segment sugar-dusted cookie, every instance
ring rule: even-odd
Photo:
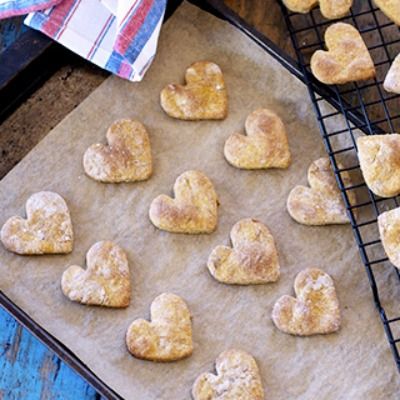
[[[287,209],[292,218],[301,224],[308,225],[344,224],[349,222],[345,206],[328,158],[324,157],[313,162],[308,169],[308,179],[310,187],[298,185],[290,192],[287,202]],[[343,171],[340,175],[346,188],[351,185],[351,179],[347,171]],[[347,194],[351,204],[355,204],[356,200],[355,193],[349,190]],[[338,168],[343,168],[342,164],[338,163]]]
[[[130,353],[137,358],[161,362],[166,362],[179,360],[187,357],[191,355],[193,350],[192,337],[191,316],[188,308],[184,300],[175,294],[167,293],[163,293],[153,300],[151,307],[151,322],[143,319],[138,319],[132,322],[127,331],[126,336],[126,341],[127,347]]]
[[[374,63],[364,42],[360,34],[357,29],[350,25],[345,23],[336,23],[328,27],[325,33],[325,40],[328,51],[318,50],[312,55],[311,62],[311,70],[315,77],[320,81],[326,84],[343,84],[349,82],[369,79],[374,77],[376,73]]]
[[[267,109],[258,109],[250,114],[247,118],[245,124],[246,135],[235,133],[228,138],[225,144],[224,150],[224,154],[228,162],[237,168],[248,169],[287,168],[290,164],[291,159],[285,127],[278,115]]]
[[[319,4],[322,15],[328,19],[335,19],[340,18],[346,15],[349,11],[352,5],[353,0],[283,0],[283,2],[290,11],[301,13],[307,13],[313,8]]]
[[[366,183],[370,190],[380,197],[391,197],[400,194],[400,134],[387,134],[385,135],[378,135],[362,136],[357,139],[358,156],[362,173]]]
[[[341,323],[340,309],[333,280],[328,274],[317,268],[309,268],[302,271],[297,275],[294,283],[294,287],[296,298],[291,296],[285,295],[280,298],[273,307],[272,318],[277,328],[283,332],[294,335],[307,336],[318,334],[326,334],[339,331]]]
[[[108,144],[95,144],[89,147],[86,151],[83,158],[84,169],[87,175],[96,180],[109,183],[142,181],[149,178],[152,172],[152,158],[149,137],[145,128],[140,122],[133,120],[124,119],[114,122],[110,127],[106,136]]]
[[[395,24],[400,26],[400,0],[374,0],[375,3],[388,18],[392,20]]]
[[[379,215],[378,220],[378,224],[380,236],[381,241],[385,251],[391,263],[395,266],[400,269],[400,207],[387,211]]]
[[[398,54],[396,58],[394,60],[385,78],[384,83],[384,89],[389,92],[400,94],[400,54]],[[400,6],[400,0],[399,1],[399,8]]]
[[[185,120],[213,120],[224,119],[227,115],[228,102],[226,89],[222,72],[220,68],[217,64],[207,61],[200,61],[191,65],[186,71],[185,77],[187,85],[169,84],[161,91],[160,99],[162,107],[167,114],[172,117]]]
[[[254,358],[249,354],[241,350],[231,349],[220,354],[216,360],[215,367],[217,374],[208,373],[204,373],[199,376],[194,383],[192,390],[192,396],[194,400],[264,400],[264,391],[258,367]]]
[[[178,233],[187,233],[191,234],[210,233],[215,230],[217,223],[217,215],[218,199],[212,183],[202,172],[192,170],[182,173],[176,180],[174,186],[175,199],[165,195],[160,195],[154,199],[150,206],[149,215],[150,219],[155,226],[162,230]]]
[[[4,246],[9,250],[15,253],[24,255],[45,254],[54,254],[71,253],[73,246],[73,233],[72,224],[68,208],[64,200],[59,194],[53,192],[43,191],[34,194],[26,201],[26,210],[27,220],[19,216],[14,216],[7,220],[1,230],[1,240]]]
[[[110,307],[127,307],[130,302],[131,291],[130,276],[128,261],[125,253],[122,248],[110,241],[101,241],[94,244],[87,253],[86,258],[87,270],[75,265],[69,267],[62,275],[61,286],[63,292],[70,300],[78,302],[82,304],[103,306]]]
[[[213,250],[209,257],[207,265],[212,276],[219,281],[228,284],[239,284],[243,285],[256,284],[260,284],[278,281],[280,272],[277,249],[276,250],[274,239],[267,227],[259,221],[249,218],[238,221],[233,227],[231,231],[231,239],[233,248],[220,245]]]

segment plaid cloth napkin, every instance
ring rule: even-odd
[[[61,0],[46,1],[23,0],[10,2],[16,6],[14,15],[22,10],[30,7],[52,3],[58,3],[51,7],[30,13],[25,20],[25,24],[44,33],[76,53],[99,66],[123,78],[133,81],[140,81],[149,67],[156,53],[158,39],[166,6],[166,0]],[[0,19],[9,1],[0,0]]]

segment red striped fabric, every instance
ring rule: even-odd
[[[132,42],[132,38],[135,36],[138,31],[142,26],[145,19],[155,0],[143,0],[137,8],[130,18],[130,22],[120,31],[119,37],[115,45],[115,50],[121,54],[124,54],[129,46]]]
[[[69,13],[73,4],[77,0],[65,0],[56,7],[52,13],[52,18],[47,20],[42,26],[41,28],[48,36],[54,37],[57,33],[63,24],[65,19]]]

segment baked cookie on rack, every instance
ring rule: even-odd
[[[6,249],[15,253],[23,255],[57,254],[70,253],[73,247],[73,229],[70,214],[66,203],[62,197],[56,193],[47,191],[43,191],[34,194],[26,201],[26,219],[19,216],[14,216],[7,220],[3,226],[0,234],[2,242]]]
[[[394,60],[385,78],[383,86],[386,91],[398,94],[400,94],[400,53]],[[400,8],[400,4],[399,2],[399,6]]]
[[[299,223],[306,225],[346,224],[350,222],[347,214],[345,205],[328,158],[322,157],[311,164],[308,170],[308,180],[310,187],[299,185],[292,189],[287,200],[287,209],[291,217]],[[351,186],[351,179],[348,171],[344,171],[340,174],[345,187]],[[356,194],[352,191],[348,191],[347,194],[351,204],[355,204],[356,200]],[[338,168],[343,168],[342,164],[338,163]]]
[[[183,299],[174,294],[168,293],[164,293],[155,298],[151,305],[151,322],[143,319],[138,319],[132,322],[127,331],[126,336],[126,344],[130,353],[137,358],[160,362],[167,362],[179,360],[187,357],[191,355],[193,350],[192,337],[191,315],[187,306]]]
[[[152,173],[152,160],[149,136],[144,126],[138,121],[126,119],[121,119],[113,123],[110,127],[106,135],[108,144],[94,144],[87,149],[84,155],[83,160],[84,169],[87,175],[98,181],[107,183],[130,182],[140,181],[148,179]]]
[[[349,11],[352,5],[353,0],[283,0],[283,2],[288,9],[294,12],[303,13],[308,13],[311,9],[315,7],[319,4],[320,6],[321,13],[325,18],[330,19],[335,19],[340,18],[346,15]]]
[[[215,363],[216,375],[211,373],[204,373],[199,376],[194,383],[192,390],[192,396],[194,400],[264,400],[264,391],[260,374],[256,361],[251,355],[241,350],[235,349],[230,349],[220,354]]]
[[[149,216],[152,223],[161,230],[177,233],[186,233],[191,234],[210,233],[214,231],[217,225],[217,217],[218,199],[212,183],[206,175],[199,171],[193,170],[183,172],[176,180],[174,186],[175,199],[163,194],[157,197],[152,201],[149,212]]]
[[[228,101],[226,88],[222,72],[219,66],[213,62],[205,61],[200,61],[191,65],[186,71],[185,77],[186,85],[170,84],[165,87],[161,92],[160,97],[161,106],[168,115],[174,118],[185,120],[216,120],[223,119],[227,116],[228,106]]]
[[[317,268],[309,268],[302,271],[297,275],[294,283],[295,297],[287,295],[282,296],[274,305],[272,313],[272,319],[278,329],[285,333],[301,336],[307,336],[319,334],[326,334],[335,332],[340,329],[341,322],[340,309],[333,280],[328,274]]]
[[[87,253],[86,258],[87,269],[85,270],[79,266],[75,265],[71,266],[63,273],[61,281],[61,286],[63,293],[71,300],[83,304],[119,308],[128,306],[130,302],[131,290],[130,275],[128,261],[125,253],[122,248],[110,241],[101,241],[94,244]]]
[[[232,247],[220,245],[215,248],[209,256],[207,266],[212,276],[217,280],[223,283],[230,284],[248,285],[253,284],[262,284],[270,282],[275,282],[279,279],[280,273],[280,268],[278,259],[278,255],[274,239],[267,227],[259,221],[249,218],[238,221],[233,227],[231,231],[231,235]]]
[[[325,40],[328,51],[318,50],[311,56],[311,69],[314,76],[323,83],[328,84],[343,84],[354,81],[366,80],[375,77],[376,73],[375,66],[367,48],[358,30],[351,25],[339,22],[329,26],[325,33]]]
[[[378,196],[385,197],[391,197],[400,194],[400,134],[394,134],[361,136],[357,139],[358,155],[361,170],[366,183],[369,189]]]
[[[225,157],[230,164],[238,168],[245,169],[287,168],[290,164],[291,158],[285,127],[278,115],[267,109],[258,109],[250,114],[247,118],[245,124],[246,135],[239,133],[235,133],[229,137],[225,143],[224,150]]]
[[[378,220],[378,225],[380,236],[381,241],[385,251],[391,263],[395,266],[400,269],[400,207],[387,211],[379,215]]]
[[[395,24],[400,26],[400,4],[399,0],[374,0],[375,3],[387,17],[395,23]]]

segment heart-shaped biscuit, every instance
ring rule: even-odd
[[[174,186],[175,199],[165,195],[161,195],[157,197],[152,201],[149,212],[150,219],[154,225],[160,229],[165,230],[170,232],[195,234],[204,233],[210,233],[215,230],[217,223],[217,215],[218,199],[212,183],[202,172],[192,170],[182,173],[176,180]]]
[[[273,237],[267,227],[259,221],[253,219],[247,218],[236,223],[231,230],[231,239],[233,248],[221,245],[216,247],[212,252],[209,257],[207,265],[210,272],[214,278],[223,283],[247,285],[252,284],[260,284],[278,281],[280,274],[280,269],[278,259],[278,255]]]
[[[250,114],[247,118],[245,124],[245,128],[247,135],[236,133],[230,136],[225,143],[224,154],[229,163],[238,168],[249,169],[286,168],[290,165],[291,158],[285,128],[280,118],[273,112],[267,109],[258,109]]]
[[[400,134],[387,134],[385,135],[378,135],[362,136],[357,139],[358,156],[362,173],[366,183],[370,190],[380,197],[391,197],[400,194]]]
[[[384,83],[384,89],[389,92],[400,94],[400,53],[394,60],[385,78]],[[400,6],[400,1],[399,3],[399,8]]]
[[[301,224],[308,225],[344,224],[349,222],[345,206],[328,158],[323,157],[313,162],[308,170],[308,179],[310,187],[298,185],[290,192],[287,202],[287,209],[292,218]],[[347,171],[342,171],[341,176],[345,188],[351,186],[351,178]],[[354,191],[348,191],[347,194],[351,204],[356,204],[356,197]],[[342,165],[338,162],[338,168],[343,169]]]
[[[54,254],[71,253],[73,246],[73,233],[72,224],[68,208],[64,200],[61,196],[53,192],[43,191],[34,194],[26,201],[26,210],[27,220],[19,216],[14,216],[7,220],[1,230],[1,240],[4,246],[9,250],[15,253],[24,255],[45,254]]]
[[[357,29],[350,25],[345,23],[336,23],[328,27],[325,33],[325,40],[328,51],[318,50],[311,56],[311,70],[315,77],[320,81],[326,84],[342,84],[354,81],[366,80],[374,77],[376,73],[374,63],[364,42],[360,34]]]
[[[395,266],[400,269],[400,207],[387,211],[379,215],[378,220],[378,224],[380,236],[381,241],[385,251],[391,263]]]
[[[191,65],[186,71],[185,77],[186,85],[169,84],[161,91],[160,100],[162,108],[169,116],[180,119],[187,120],[204,120],[208,119],[213,120],[224,119],[227,114],[227,94],[221,69],[217,64],[206,61],[200,61]]]
[[[335,19],[340,18],[346,15],[349,11],[352,5],[353,0],[283,0],[283,2],[288,9],[294,12],[303,13],[308,13],[311,9],[315,7],[319,4],[322,15],[328,19]]]
[[[140,122],[133,120],[124,119],[114,122],[110,127],[106,136],[108,144],[95,144],[89,147],[86,151],[83,158],[84,169],[87,175],[98,181],[109,183],[142,181],[149,178],[152,172],[152,161],[150,143],[146,129]]]
[[[392,20],[395,24],[400,26],[400,1],[398,0],[374,0],[375,3],[388,18]]]
[[[231,349],[220,354],[216,360],[215,367],[217,375],[210,373],[202,373],[196,380],[192,389],[192,396],[194,400],[264,400],[264,391],[258,367],[254,358],[249,354],[241,350]]]
[[[151,322],[143,319],[138,319],[132,322],[127,331],[126,336],[126,341],[127,347],[130,353],[137,358],[161,362],[166,362],[179,360],[187,357],[191,355],[193,350],[192,337],[191,316],[188,308],[184,300],[175,294],[167,293],[163,293],[153,300],[151,307]]]
[[[272,314],[272,318],[277,328],[283,332],[294,335],[305,336],[332,333],[340,329],[341,321],[339,304],[333,280],[328,274],[317,268],[309,268],[302,271],[297,275],[294,283],[294,287],[296,298],[286,295],[282,296],[274,305]]]
[[[127,307],[130,302],[131,289],[129,267],[127,258],[125,252],[117,245],[110,241],[101,241],[94,244],[87,253],[86,258],[87,270],[75,265],[69,267],[62,275],[61,286],[63,293],[71,300],[82,304],[103,306],[110,307]]]

